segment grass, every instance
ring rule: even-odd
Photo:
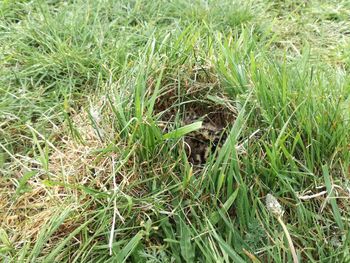
[[[350,260],[349,241],[350,107],[349,50],[350,6],[348,1],[268,1],[180,1],[122,1],[97,0],[53,1],[5,0],[0,3],[0,218],[0,257],[7,262],[293,262],[315,262],[345,262]],[[184,135],[201,127],[201,121],[185,126],[181,122],[185,112],[194,105],[210,107],[227,113],[231,119],[224,145],[199,169],[188,162],[185,152]],[[272,194],[283,210],[283,215],[276,217],[265,203],[267,194]]]

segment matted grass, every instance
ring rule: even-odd
[[[161,1],[113,1],[107,0],[45,1],[8,0],[0,2],[0,253],[3,262],[293,262],[345,262],[349,260],[350,168],[350,91],[349,72],[350,4],[346,1],[267,1],[187,1],[183,0]],[[200,128],[200,122],[183,126],[189,108],[210,106],[204,113],[217,108],[225,114],[227,138],[221,148],[212,153],[204,165],[193,167],[186,155],[186,135]]]

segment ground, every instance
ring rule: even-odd
[[[58,1],[2,0],[0,6],[0,255],[3,262],[294,262],[350,262],[350,183],[350,77],[350,2],[346,0],[227,1],[143,0],[84,0]],[[193,163],[189,155],[190,137],[202,131],[210,116],[211,125],[220,126],[221,145],[210,150],[204,162]]]

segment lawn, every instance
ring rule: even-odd
[[[193,0],[66,0],[1,0],[0,5],[0,257],[2,262],[294,262],[349,262],[350,256],[350,2],[346,0],[248,0]],[[216,132],[216,139],[202,140],[195,145],[194,140],[208,130]],[[199,149],[204,146],[205,156]]]

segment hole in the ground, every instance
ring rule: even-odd
[[[186,154],[190,163],[197,166],[204,165],[207,161],[209,156],[211,155],[222,146],[227,136],[227,127],[234,122],[236,116],[232,109],[224,105],[218,104],[208,100],[204,100],[194,96],[186,99],[179,103],[174,97],[168,96],[168,98],[160,98],[156,111],[161,113],[161,120],[165,127],[169,127],[169,124],[174,122],[177,114],[180,118],[181,126],[190,124],[198,121],[202,121],[202,128],[186,135],[184,139]]]

